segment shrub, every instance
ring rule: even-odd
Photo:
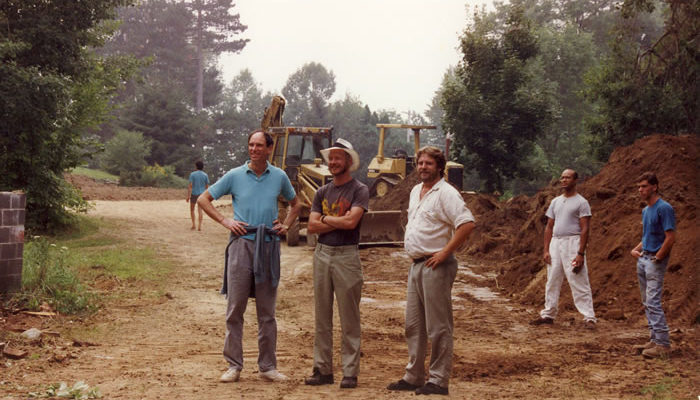
[[[141,132],[123,130],[119,130],[112,139],[105,144],[105,151],[101,158],[101,162],[103,169],[113,174],[120,175],[131,173],[138,173],[146,164],[146,157],[150,155],[152,141],[144,137]]]
[[[38,236],[26,243],[23,256],[22,289],[14,298],[29,309],[36,310],[45,302],[61,313],[70,314],[96,310],[95,299],[80,282],[76,275],[66,264],[68,250],[65,246],[58,248],[55,244],[51,244],[45,239]]]
[[[120,175],[120,184],[127,186],[145,186],[167,188],[186,188],[189,181],[175,175],[175,168],[169,165],[161,166],[157,163],[152,166],[146,166],[139,172],[130,172]]]

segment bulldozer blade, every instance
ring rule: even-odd
[[[369,211],[364,214],[361,225],[360,234],[360,245],[388,245],[403,244],[404,228],[400,222],[401,210],[389,210],[387,211]]]

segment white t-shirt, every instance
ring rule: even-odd
[[[562,195],[558,196],[552,200],[549,207],[546,212],[546,216],[554,220],[553,235],[555,238],[580,235],[581,231],[580,222],[580,218],[592,216],[591,211],[588,201],[584,197],[577,193],[576,195],[569,197]]]
[[[416,258],[436,253],[446,245],[452,237],[456,228],[465,223],[475,221],[472,213],[466,206],[460,193],[442,178],[420,200],[420,194],[423,184],[415,185],[410,194],[408,213],[408,220],[404,240],[404,248],[410,257]]]

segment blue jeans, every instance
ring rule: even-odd
[[[650,331],[650,340],[654,343],[665,346],[670,346],[669,334],[669,330],[663,309],[661,300],[663,289],[663,282],[668,260],[668,256],[664,260],[652,261],[652,255],[646,252],[637,260],[637,274],[639,283],[642,302],[645,307],[645,311]]]

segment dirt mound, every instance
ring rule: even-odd
[[[588,199],[592,209],[591,234],[587,255],[596,311],[599,316],[610,319],[637,319],[645,317],[640,302],[635,260],[628,253],[641,239],[641,210],[644,206],[636,189],[636,178],[646,171],[654,171],[660,179],[660,193],[675,209],[677,221],[677,237],[666,274],[664,300],[669,319],[677,323],[691,323],[696,319],[698,296],[698,257],[694,246],[698,243],[698,228],[695,221],[698,207],[698,149],[700,142],[697,136],[652,135],[636,141],[633,145],[617,149],[599,174],[589,179],[580,179],[579,192]],[[496,203],[491,211],[475,213],[480,223],[466,252],[470,255],[500,262],[498,282],[515,298],[526,304],[543,304],[546,273],[542,259],[542,237],[546,219],[545,212],[552,198],[559,194],[556,182],[531,197],[519,196],[505,203]],[[570,292],[567,288],[562,289],[561,309],[573,309]]]
[[[598,175],[589,178],[581,177],[578,188],[580,193],[589,200],[593,214],[587,259],[597,315],[607,319],[644,319],[636,275],[636,262],[628,253],[641,239],[641,210],[644,206],[636,189],[636,178],[646,171],[654,171],[660,179],[660,193],[675,209],[677,221],[677,241],[673,249],[666,276],[664,299],[668,318],[675,323],[693,323],[698,313],[696,305],[700,298],[697,281],[699,260],[695,250],[699,230],[695,222],[699,206],[698,185],[698,151],[700,140],[697,136],[652,135],[636,141],[633,145],[616,149]],[[498,282],[501,288],[512,297],[526,304],[535,305],[543,304],[546,269],[542,260],[543,232],[547,220],[545,212],[552,199],[560,193],[557,181],[532,196],[517,196],[503,203],[489,195],[462,192],[465,202],[477,219],[477,225],[463,254],[486,261],[498,268]],[[370,202],[370,208],[376,210],[402,210],[401,223],[405,226],[410,190],[420,181],[415,171],[386,195]],[[560,310],[573,310],[570,291],[563,287]]]
[[[171,189],[148,187],[124,187],[112,182],[97,180],[81,175],[65,174],[66,180],[79,190],[85,200],[176,200],[185,199],[187,195],[187,189]]]

